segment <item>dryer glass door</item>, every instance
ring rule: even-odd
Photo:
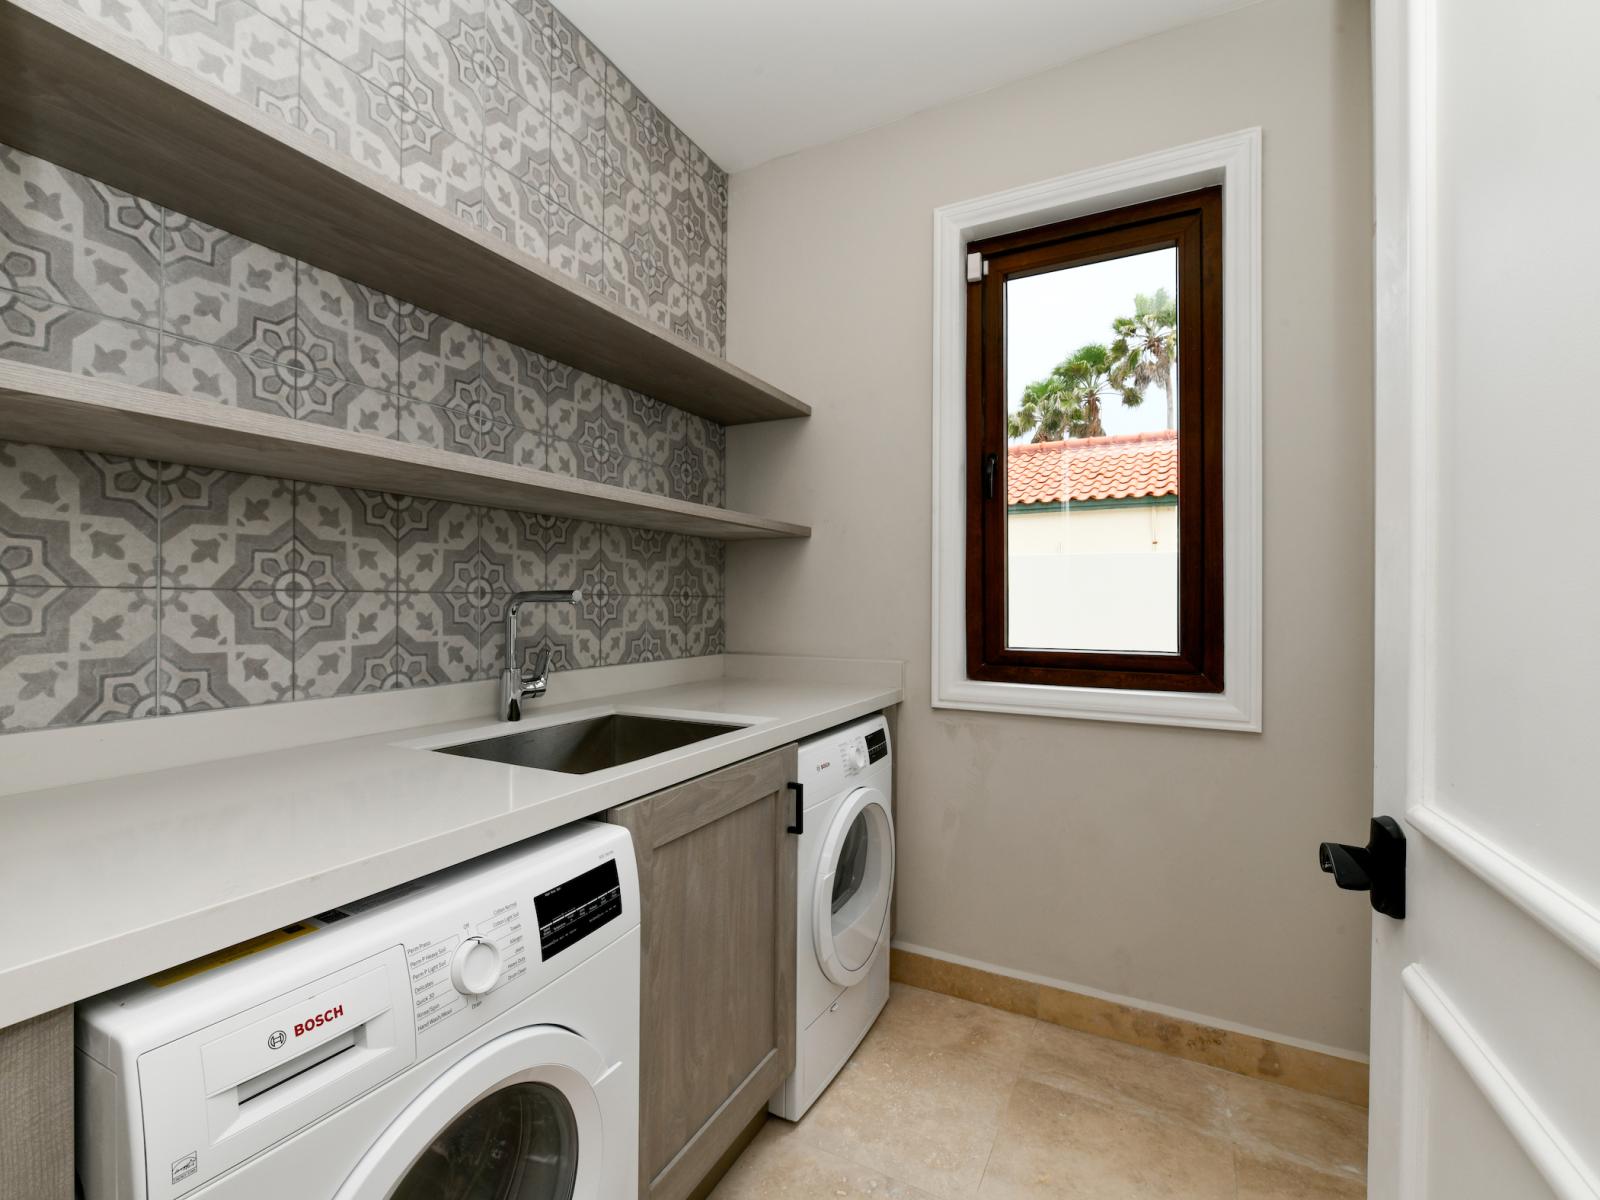
[[[818,961],[825,975],[837,984],[848,986],[863,979],[887,930],[887,917],[892,890],[894,859],[893,830],[886,799],[876,788],[858,788],[841,805],[825,838],[815,900],[815,938]]]
[[[481,1099],[449,1125],[410,1168],[393,1193],[395,1200],[572,1200],[578,1160],[577,1124],[571,1105],[559,1090],[545,1083],[525,1082],[502,1088]]]

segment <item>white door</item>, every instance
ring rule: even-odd
[[[1377,542],[1375,812],[1401,817],[1409,854],[1406,919],[1374,916],[1370,1194],[1382,1200],[1515,1200],[1600,1196],[1600,472],[1600,2],[1586,0],[1375,0]]]
[[[339,1200],[616,1200],[618,1184],[634,1182],[631,1164],[624,1181],[608,1170],[602,1107],[594,1087],[606,1070],[605,1060],[591,1044],[564,1028],[536,1025],[494,1038],[447,1069],[411,1102],[357,1166],[338,1193]]]
[[[886,936],[894,870],[894,833],[887,799],[877,788],[867,787],[855,789],[838,807],[824,836],[813,900],[813,938],[818,962],[825,976],[838,986],[852,986],[867,977],[875,955]]]

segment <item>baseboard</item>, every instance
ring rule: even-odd
[[[891,949],[891,978],[895,981],[1005,1010],[1243,1075],[1282,1084],[1299,1090],[1363,1106],[1367,1104],[1369,1068],[1366,1062],[1272,1038],[1221,1027],[1009,973],[989,965],[956,960],[918,948],[896,946]]]

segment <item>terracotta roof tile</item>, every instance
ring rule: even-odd
[[[1008,506],[1177,495],[1177,432],[1165,431],[1018,445],[1008,449],[1007,494]]]

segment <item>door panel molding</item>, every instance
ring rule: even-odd
[[[1593,965],[1600,969],[1600,915],[1552,878],[1496,846],[1493,841],[1432,804],[1419,804],[1406,811],[1407,822],[1468,871],[1494,889]]]
[[[1490,720],[1503,709],[1532,724],[1566,701],[1541,688],[1537,661],[1504,656],[1503,691],[1453,689],[1447,656],[1468,653],[1452,620],[1477,600],[1502,598],[1502,584],[1477,594],[1449,581],[1482,587],[1497,547],[1468,528],[1447,499],[1460,484],[1459,464],[1477,463],[1493,430],[1459,420],[1465,398],[1483,400],[1473,344],[1455,339],[1463,311],[1484,326],[1515,314],[1509,299],[1490,290],[1463,294],[1452,282],[1468,268],[1495,264],[1530,237],[1521,198],[1569,179],[1560,139],[1527,139],[1528,153],[1508,156],[1504,130],[1477,129],[1463,100],[1476,89],[1553,71],[1533,31],[1558,8],[1548,0],[1516,14],[1489,1],[1373,0],[1375,435],[1374,813],[1398,812],[1416,835],[1407,870],[1415,884],[1405,922],[1373,919],[1372,1110],[1368,1181],[1372,1200],[1412,1200],[1476,1177],[1483,1191],[1514,1152],[1560,1196],[1600,1200],[1600,1138],[1591,1119],[1597,1087],[1595,1042],[1588,1035],[1600,974],[1600,897],[1589,888],[1597,880],[1547,813],[1584,801],[1583,779],[1557,776],[1537,795],[1506,794],[1465,815],[1451,791],[1461,777],[1455,744],[1440,741],[1468,712]],[[1594,114],[1591,91],[1579,108],[1556,102],[1579,89],[1515,91],[1501,85],[1494,98],[1507,129],[1562,129]],[[1527,268],[1549,291],[1552,310],[1589,294],[1572,273],[1593,277],[1593,240],[1578,238],[1570,259],[1531,258]],[[1470,1103],[1506,1135],[1482,1142],[1444,1118],[1462,1071],[1474,1082]],[[1600,26],[1588,17],[1560,43],[1563,66],[1590,51]],[[1545,741],[1509,735],[1496,746],[1513,766],[1523,756],[1551,752]],[[1540,461],[1527,447],[1512,447],[1506,469],[1536,478]],[[1564,403],[1542,416],[1547,422],[1580,410]],[[1568,187],[1566,209],[1579,212],[1584,194]],[[1504,193],[1476,184],[1503,171]],[[1579,516],[1564,529],[1581,545]]]
[[[1532,1163],[1562,1200],[1600,1200],[1600,1182],[1528,1093],[1425,969],[1414,962],[1400,974],[1405,996],[1426,1027],[1456,1058]],[[1425,1158],[1421,1123],[1408,1130],[1409,1185],[1420,1189],[1424,1184]],[[1418,1077],[1405,1080],[1407,1095],[1422,1096],[1427,1085]],[[1421,1072],[1423,1055],[1406,1055],[1406,1070]]]

